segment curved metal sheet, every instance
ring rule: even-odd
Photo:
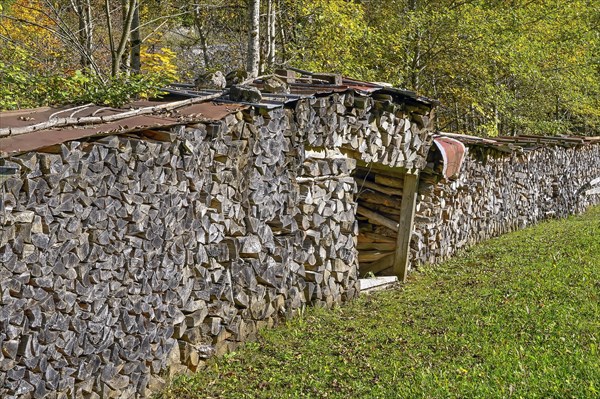
[[[460,171],[465,155],[465,148],[464,144],[457,140],[447,137],[438,137],[434,139],[434,143],[442,155],[443,159],[443,168],[442,173],[445,178],[451,178],[457,175]]]

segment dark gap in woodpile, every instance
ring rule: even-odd
[[[357,248],[359,252],[359,274],[364,277],[373,274],[389,274],[393,265],[398,233],[398,225],[401,213],[400,209],[402,198],[403,178],[400,172],[393,170],[386,171],[380,168],[366,167],[360,166],[355,170],[354,175],[357,186],[356,200],[358,204],[357,211],[357,218],[359,226],[359,231]]]

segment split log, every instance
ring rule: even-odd
[[[389,251],[393,251],[395,248],[395,243],[390,243],[392,242],[387,243],[365,242],[359,242],[356,248],[360,251],[367,250]]]
[[[372,204],[379,205],[391,208],[399,207],[401,199],[397,197],[388,195],[384,195],[373,191],[368,190],[359,191],[358,198],[359,202],[366,202]]]
[[[393,251],[368,250],[361,250],[358,255],[358,259],[361,264],[364,262],[374,262],[379,260],[393,253]]]
[[[395,238],[377,234],[376,233],[366,232],[361,231],[359,235],[358,236],[358,242],[361,243],[375,242],[376,243],[394,243],[396,242]]]
[[[375,183],[385,186],[401,189],[403,188],[403,177],[402,179],[397,177],[391,177],[381,174],[376,174],[375,177]]]

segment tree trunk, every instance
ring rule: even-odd
[[[207,71],[209,68],[210,61],[208,49],[207,35],[206,34],[204,25],[204,21],[200,13],[200,6],[196,6],[194,10],[194,25],[196,28],[200,41],[204,64],[203,67]]]
[[[267,55],[267,67],[270,71],[274,67],[275,61],[275,55],[276,49],[275,45],[276,33],[276,9],[275,5],[274,0],[268,0],[267,6],[268,10],[267,19],[267,46],[268,50]]]
[[[281,17],[279,22],[280,44],[280,60],[282,60],[282,64],[286,62],[288,57],[287,56],[286,46],[287,42],[286,34],[283,21],[283,17]],[[277,0],[277,9],[279,10],[280,14],[284,9],[282,5],[282,0]]]
[[[413,41],[412,45],[410,61],[410,79],[411,89],[415,91],[419,91],[420,87],[421,58],[421,42],[423,34],[419,25],[415,30],[411,36],[412,41]],[[418,5],[416,0],[410,0],[409,4],[409,8],[411,12],[416,13]]]
[[[133,17],[131,25],[131,37],[130,60],[130,68],[133,73],[139,74],[141,70],[141,61],[140,57],[141,45],[140,25],[139,6],[139,1],[135,0],[134,3]]]
[[[247,65],[246,70],[247,68],[248,77],[254,77],[258,76],[259,69],[260,53],[260,0],[250,0],[249,5],[249,37],[248,44]]]
[[[77,0],[75,1],[71,1],[71,6],[77,15],[78,21],[79,50],[80,56],[80,64],[83,70],[92,66],[93,62],[93,58],[92,54],[93,50],[93,24],[90,0]]]
[[[132,21],[135,7],[134,6],[135,0],[123,0],[122,4],[123,22],[123,26],[118,45],[116,45],[115,40],[116,38],[113,30],[112,23],[110,4],[108,0],[105,0],[105,8],[111,53],[111,76],[117,76],[123,64],[123,55],[125,54],[126,46],[130,38]],[[126,57],[127,61],[130,57]]]

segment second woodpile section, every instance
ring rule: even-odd
[[[415,230],[411,245],[411,257],[414,265],[439,262],[449,257],[459,250],[499,235],[530,226],[545,219],[563,217],[584,211],[588,206],[600,203],[600,195],[587,191],[591,183],[600,178],[600,145],[596,144],[572,146],[545,145],[529,150],[506,153],[475,144],[467,146],[467,157],[457,178],[446,181],[430,173],[423,173],[419,189],[420,193],[415,222]]]

